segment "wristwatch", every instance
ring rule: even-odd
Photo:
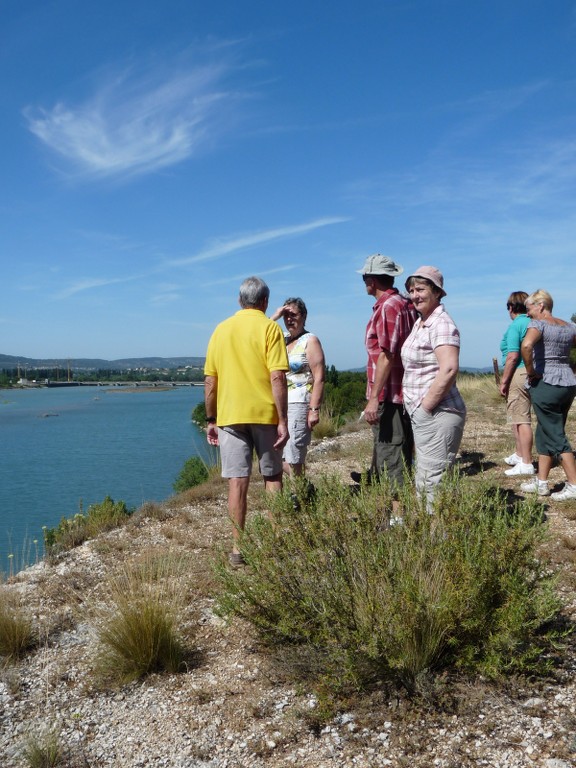
[[[215,424],[216,422],[216,417],[212,416],[207,416],[206,419],[206,423],[209,424]]]

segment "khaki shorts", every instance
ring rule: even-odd
[[[236,424],[218,428],[218,432],[222,470],[221,474],[223,478],[237,478],[250,476],[252,471],[253,452],[256,451],[259,461],[260,472],[264,478],[270,478],[282,474],[282,453],[272,447],[277,439],[277,425],[247,424]]]
[[[514,373],[510,385],[507,400],[507,423],[512,425],[525,424],[531,424],[531,404],[529,390],[525,389],[526,377],[526,372],[524,367],[518,367]]]

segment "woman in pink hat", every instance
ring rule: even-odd
[[[420,494],[426,495],[428,511],[432,511],[432,504],[435,490],[446,470],[454,464],[462,438],[466,414],[465,405],[455,383],[459,368],[460,334],[454,322],[445,310],[441,300],[446,294],[443,287],[443,276],[437,268],[430,266],[422,266],[409,276],[405,284],[419,317],[400,351],[404,368],[403,387],[404,405],[411,419],[414,433],[416,460],[415,483]]]

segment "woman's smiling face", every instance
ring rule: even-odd
[[[438,294],[427,281],[415,278],[409,288],[409,294],[413,304],[418,313],[425,319],[440,305],[440,297]]]

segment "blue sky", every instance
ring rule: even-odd
[[[309,307],[308,328],[320,336],[329,363],[341,369],[364,365],[363,332],[372,307],[357,271],[372,252],[386,253],[410,271],[427,263],[444,272],[447,308],[462,331],[461,363],[466,366],[490,366],[508,319],[504,304],[510,291],[546,288],[555,299],[555,314],[567,318],[576,310],[576,3],[563,0],[280,0],[2,0],[0,7],[1,125],[0,244],[1,258],[0,353],[49,358],[203,355],[213,326],[236,310],[238,285],[253,273],[269,282],[273,309],[289,295],[300,295]]]

